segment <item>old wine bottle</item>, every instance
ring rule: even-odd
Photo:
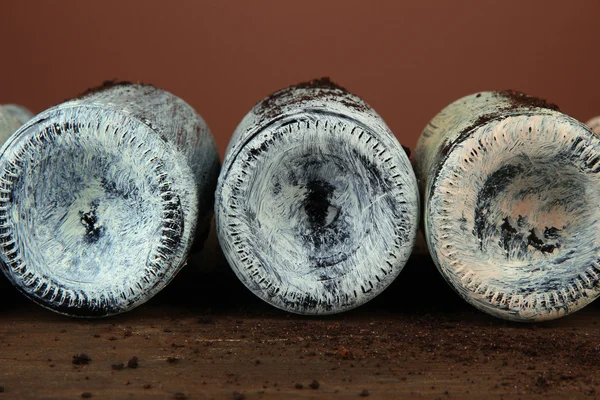
[[[417,172],[423,195],[425,232],[431,254],[439,270],[454,289],[466,300],[479,309],[497,317],[519,321],[547,320],[560,317],[580,309],[598,296],[600,268],[600,172],[600,139],[583,124],[558,111],[557,107],[542,100],[512,91],[478,93],[458,100],[447,107],[428,124],[419,140],[416,150]]]
[[[260,298],[280,309],[303,314],[332,314],[356,307],[375,297],[396,278],[410,255],[418,225],[418,191],[414,174],[404,150],[380,117],[362,100],[324,78],[280,90],[257,104],[238,126],[228,147],[216,194],[215,216],[218,236],[226,257],[240,280]]]
[[[0,255],[3,272],[23,293],[38,303],[57,312],[80,316],[103,316],[126,311],[146,301],[164,287],[184,264],[193,241],[197,223],[199,232],[208,229],[219,163],[215,143],[202,118],[184,101],[167,92],[148,85],[106,82],[104,86],[39,114],[18,130],[3,147],[0,157]]]

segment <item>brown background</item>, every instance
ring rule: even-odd
[[[0,1],[0,103],[20,103],[38,112],[105,80],[114,78],[151,83],[168,90],[188,101],[208,122],[222,153],[236,125],[255,103],[273,91],[298,82],[326,75],[361,96],[377,110],[404,144],[413,147],[420,132],[430,118],[448,103],[466,94],[487,89],[515,89],[546,98],[576,118],[585,120],[600,112],[598,79],[600,2],[596,1],[388,1],[166,1]]]

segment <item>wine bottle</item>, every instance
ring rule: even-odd
[[[204,121],[187,103],[166,91],[147,85],[106,81],[103,86],[43,112],[27,122],[6,143],[0,155],[0,258],[3,272],[24,294],[45,307],[64,314],[89,317],[110,315],[126,311],[143,303],[163,288],[185,263],[197,229],[204,233],[208,227],[219,164],[215,143]]]
[[[0,105],[0,146],[5,143],[8,138],[22,125],[30,119],[33,115],[29,110],[21,106],[10,104]]]
[[[600,139],[580,122],[560,112],[556,106],[518,92],[503,91],[479,93],[462,98],[448,106],[430,121],[420,137],[415,152],[417,176],[420,182],[424,208],[424,226],[430,252],[439,270],[452,287],[466,300],[479,309],[497,317],[518,321],[537,321],[558,318],[580,309],[598,296],[600,269],[600,211]]]
[[[269,304],[287,311],[303,314],[330,314],[352,309],[375,297],[395,279],[407,261],[415,239],[419,218],[418,190],[413,170],[403,149],[382,119],[364,101],[324,78],[284,89],[259,102],[239,124],[228,146],[216,193],[215,215],[218,237],[229,264],[246,287]]]

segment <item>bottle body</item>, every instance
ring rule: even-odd
[[[477,308],[500,318],[522,321],[553,319],[575,311],[592,301],[598,295],[600,224],[600,215],[596,210],[600,185],[600,139],[581,123],[557,111],[556,107],[538,99],[514,92],[484,92],[462,98],[448,106],[429,123],[420,138],[415,153],[417,168],[424,204],[424,228],[430,252],[440,272],[459,294]]]
[[[12,104],[8,104],[4,105],[0,105],[0,146],[4,144],[13,133],[21,126],[26,123],[29,119],[33,117],[32,113],[24,107]]]
[[[600,133],[600,116],[596,116],[588,121],[586,124],[591,130],[597,133]]]
[[[418,195],[415,178],[406,154],[380,117],[363,101],[326,80],[318,80],[285,89],[258,103],[239,125],[228,147],[216,194],[215,216],[218,236],[225,255],[237,276],[255,294],[275,307],[300,314],[331,314],[354,308],[373,298],[392,282],[405,264],[414,243],[418,221]]]
[[[207,229],[211,212],[212,196],[218,172],[218,157],[213,138],[201,117],[184,101],[165,91],[146,85],[116,84],[107,86],[47,110],[33,118],[9,139],[0,156],[0,177],[3,193],[0,212],[1,252],[4,273],[26,295],[43,306],[65,314],[83,316],[103,316],[126,311],[146,301],[166,285],[184,264],[194,238],[197,221],[200,229]]]

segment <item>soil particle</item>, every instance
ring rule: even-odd
[[[174,398],[177,400],[183,400],[187,399],[187,397],[184,393],[180,392],[178,392],[174,394]]]
[[[296,389],[303,389],[303,384],[301,383],[296,383],[295,386]]]
[[[368,397],[370,394],[368,390],[367,389],[363,389],[359,394],[360,397]]]
[[[317,380],[313,380],[309,385],[310,388],[313,389],[319,389],[320,385],[320,384]]]
[[[559,107],[555,104],[550,103],[543,99],[528,95],[524,93],[512,90],[506,90],[498,92],[498,95],[506,98],[510,100],[511,104],[514,109],[525,108],[544,108],[559,111]]]
[[[346,89],[335,83],[328,77],[324,77],[294,85],[278,91],[274,93],[262,101],[257,111],[261,116],[261,120],[268,120],[276,117],[281,114],[284,106],[300,103],[314,99],[323,99],[336,100],[348,107],[353,108],[358,111],[366,111],[370,109],[366,104],[352,96]]]
[[[539,387],[547,387],[549,386],[549,382],[548,381],[543,375],[538,375],[535,381],[535,385]]]
[[[130,359],[129,360],[126,367],[134,369],[138,367],[139,365],[138,358],[135,356],[134,356]]]
[[[168,363],[173,364],[177,363],[179,362],[179,358],[175,357],[168,357],[167,360]]]
[[[0,393],[3,393],[5,390],[4,386],[0,386]]]
[[[90,398],[92,397],[92,393],[88,392],[83,392],[81,395],[82,398]]]
[[[131,86],[136,84],[128,81],[120,81],[116,79],[112,80],[106,80],[100,85],[88,89],[79,95],[74,98],[77,99],[82,99],[89,96],[111,89],[116,87]],[[147,86],[153,88],[153,86],[145,84],[139,82],[138,85]]]
[[[75,365],[86,365],[90,363],[92,359],[91,358],[88,354],[84,353],[80,353],[80,354],[73,355],[72,363]]]
[[[244,394],[240,392],[233,392],[233,399],[236,400],[244,400],[246,398]]]
[[[324,77],[315,79],[308,81],[299,83],[290,87],[293,89],[321,89],[338,90],[348,92],[345,88],[335,83],[328,77]]]

